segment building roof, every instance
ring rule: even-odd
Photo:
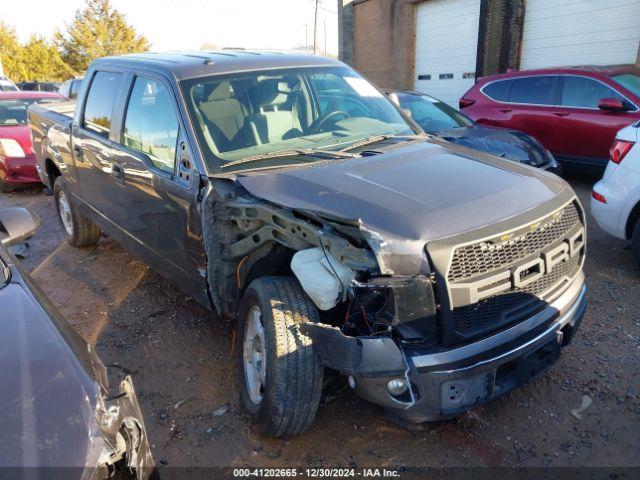
[[[220,51],[197,51],[157,53],[143,53],[103,58],[96,60],[96,64],[122,65],[129,68],[137,66],[152,65],[156,69],[180,79],[244,71],[265,70],[280,68],[289,68],[313,66],[338,66],[343,65],[339,61],[325,57],[307,54],[238,50],[224,50]]]

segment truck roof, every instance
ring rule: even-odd
[[[199,51],[187,51],[160,53],[141,53],[101,58],[95,61],[94,65],[117,65],[129,68],[142,67],[150,67],[181,79],[243,71],[247,71],[316,66],[342,66],[341,62],[330,58],[307,54],[264,51],[232,50],[212,51]]]

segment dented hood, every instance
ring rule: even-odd
[[[547,202],[569,187],[563,180],[552,174],[437,139],[427,141],[373,156],[313,165],[306,167],[250,173],[237,177],[240,184],[254,196],[291,209],[306,210],[333,217],[360,221],[378,257],[385,256],[385,273],[411,275],[421,271],[424,243],[500,222]]]

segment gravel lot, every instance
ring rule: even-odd
[[[60,311],[87,341],[95,345],[104,363],[110,367],[113,385],[119,377],[131,372],[139,396],[153,453],[161,472],[169,466],[357,467],[542,466],[640,466],[640,272],[625,244],[603,233],[592,220],[589,226],[588,257],[586,265],[590,306],[576,340],[546,376],[461,418],[431,425],[421,431],[408,431],[384,420],[381,409],[356,397],[339,377],[329,377],[315,424],[304,436],[287,440],[264,439],[253,432],[238,403],[230,324],[218,320],[108,238],[103,238],[95,248],[75,249],[64,242],[51,197],[38,190],[28,190],[0,196],[0,206],[27,205],[41,216],[44,225],[30,243],[29,253],[23,263]],[[573,185],[587,209],[592,179],[573,179]],[[593,401],[578,420],[570,411],[579,407],[584,395]]]

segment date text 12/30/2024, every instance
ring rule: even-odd
[[[259,478],[357,478],[400,478],[400,471],[383,468],[301,468],[238,468],[233,470],[233,476],[236,478],[248,478],[252,477]]]

